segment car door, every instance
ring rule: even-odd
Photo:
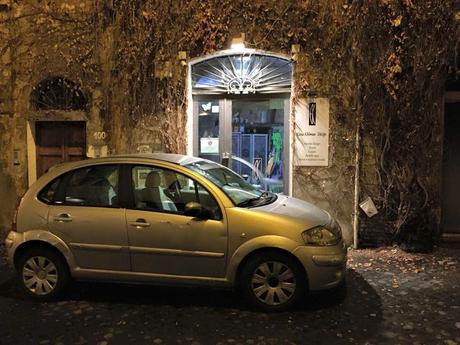
[[[131,168],[132,187],[132,204],[126,211],[132,268],[134,272],[152,273],[166,275],[208,277],[224,277],[225,273],[227,242],[227,226],[220,207],[216,200],[211,193],[190,177],[177,171],[160,166],[138,165]],[[210,219],[197,219],[184,214],[185,204],[189,201],[201,201],[207,202],[204,206],[210,210]]]
[[[71,250],[79,267],[85,269],[93,269],[123,271],[130,271],[130,260],[128,248],[128,242],[125,218],[125,209],[120,206],[118,183],[120,170],[119,165],[96,165],[75,170],[64,175],[55,199],[50,208],[48,216],[48,224],[50,231],[65,241]]]

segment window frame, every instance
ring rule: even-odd
[[[139,163],[137,164],[127,164],[127,173],[126,177],[129,177],[129,183],[123,183],[130,190],[127,191],[126,200],[126,208],[132,210],[150,212],[158,213],[171,214],[181,216],[190,217],[179,211],[161,210],[154,210],[144,209],[136,207],[135,198],[134,194],[135,189],[132,172],[135,167],[146,167],[154,169],[162,170],[166,170],[174,173],[179,174],[191,180],[195,183],[195,188],[194,196],[198,192],[199,186],[207,192],[219,209],[219,219],[210,218],[206,220],[220,221],[224,221],[224,214],[221,206],[216,197],[208,188],[198,181],[193,177],[181,171],[159,165],[144,163]]]

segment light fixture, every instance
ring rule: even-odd
[[[180,62],[182,66],[186,66],[187,64],[187,52],[185,51],[179,51],[178,54],[177,58]]]
[[[241,33],[241,35],[242,36],[233,38],[231,44],[231,50],[244,50],[245,48],[245,33]]]
[[[299,57],[300,51],[300,45],[298,44],[293,44],[291,47],[291,59],[296,62],[297,62]]]

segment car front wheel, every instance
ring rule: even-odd
[[[258,308],[267,311],[281,311],[286,310],[299,303],[305,295],[307,287],[305,274],[302,268],[295,260],[287,255],[275,252],[268,252],[259,254],[249,259],[242,270],[240,284],[240,288],[243,294],[249,302]]]
[[[24,291],[32,298],[40,300],[47,300],[51,299],[60,293],[66,286],[69,280],[69,276],[67,268],[61,257],[55,252],[46,248],[33,248],[24,253],[20,258],[17,266],[20,283]]]

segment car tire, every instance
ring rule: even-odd
[[[46,248],[32,248],[23,253],[18,260],[17,267],[18,280],[23,291],[30,297],[36,300],[40,300],[44,301],[53,299],[61,293],[67,286],[70,280],[70,276],[67,265],[63,258],[53,250]]]
[[[293,258],[285,254],[276,252],[264,252],[251,257],[244,265],[240,274],[239,289],[247,301],[258,309],[266,311],[282,311],[287,310],[299,304],[305,297],[307,290],[307,280],[305,272],[299,263]]]

